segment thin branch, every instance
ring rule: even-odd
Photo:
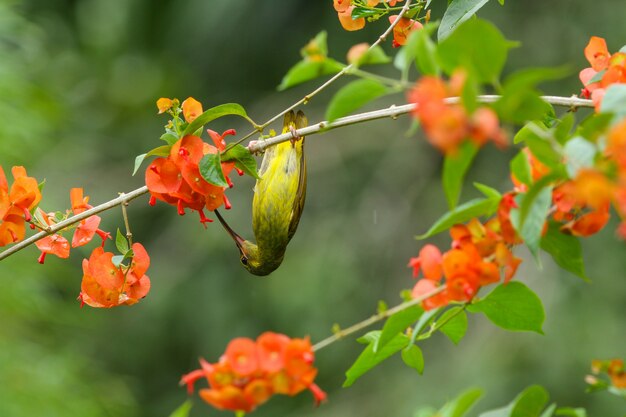
[[[123,219],[126,231],[126,237],[128,241],[129,247],[132,247],[133,243],[132,237],[133,237],[130,227],[127,211],[128,202],[129,201],[125,200],[120,204],[122,209]],[[120,196],[124,194],[122,193],[121,192]]]
[[[295,137],[307,136],[346,126],[384,118],[392,118],[409,113],[415,109],[415,104],[408,104],[400,106],[393,105],[387,108],[358,114],[340,118],[332,122],[323,121],[304,128],[283,134],[264,140],[251,142],[247,148],[253,153],[260,152],[267,148],[289,140]],[[126,194],[122,194],[117,198],[102,204],[58,223],[45,230],[40,232],[0,253],[1,260],[21,250],[49,234],[53,234],[90,216],[112,208],[123,202],[128,202],[140,196],[148,193],[147,187],[143,186]],[[554,105],[574,108],[581,107],[594,107],[592,101],[575,97],[543,96],[543,100]],[[485,95],[476,97],[479,102],[491,103],[496,101],[501,97],[497,95]],[[460,97],[452,97],[445,100],[450,104],[460,102]]]
[[[105,211],[123,203],[126,203],[138,197],[148,193],[148,186],[144,186],[125,194],[123,192],[119,197],[92,208],[69,218],[52,226],[48,229],[38,233],[20,242],[6,250],[0,253],[0,260],[1,260],[21,250],[39,240],[47,236],[55,233],[65,228],[81,221],[95,214]]]
[[[318,133],[346,126],[384,118],[394,118],[414,111],[416,107],[416,103],[411,103],[405,105],[397,106],[393,105],[388,108],[358,114],[344,117],[331,122],[324,121],[290,132],[279,135],[263,140],[254,141],[249,144],[248,148],[251,152],[256,153],[260,152],[269,147],[290,140],[295,137],[301,137]],[[593,107],[593,101],[575,97],[542,96],[541,98],[548,103],[559,106],[570,107]],[[502,96],[496,95],[482,95],[477,97],[478,101],[484,103],[492,103],[498,100]],[[448,103],[452,104],[460,102],[460,97],[451,97],[444,100]]]
[[[333,335],[317,343],[313,347],[313,351],[317,351],[349,335],[359,331],[377,322],[387,318],[396,313],[418,304],[431,297],[445,290],[446,286],[444,285],[422,296],[403,303],[385,311],[377,314],[365,320],[355,324],[346,329],[338,331]]]
[[[259,131],[261,131],[270,124],[278,119],[288,112],[303,104],[307,104],[314,96],[318,94],[338,79],[352,70],[355,66],[354,63],[346,66],[339,72],[332,77],[313,91],[298,101],[274,116],[264,123],[257,129],[250,132],[238,141],[241,142],[250,137]],[[371,50],[382,43],[392,31],[395,26],[402,20],[398,18],[392,23],[390,25],[368,49],[367,51]],[[399,14],[399,16],[403,16],[406,11],[408,10],[413,0],[407,0]]]

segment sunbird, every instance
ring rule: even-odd
[[[304,207],[306,192],[306,167],[304,151],[304,137],[295,137],[289,141],[267,148],[259,171],[259,177],[254,188],[254,194],[252,206],[252,223],[256,244],[243,238],[233,231],[217,210],[217,216],[223,226],[235,242],[240,252],[240,262],[250,273],[260,276],[268,275],[279,267],[283,260],[287,245],[295,233]],[[308,120],[302,111],[294,112],[290,111],[285,114],[282,133],[305,127]]]

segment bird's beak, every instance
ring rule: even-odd
[[[234,231],[228,224],[217,210],[214,210],[215,213],[218,219],[224,228],[235,242],[238,248],[242,255],[246,255],[246,254],[243,248],[243,244],[245,240]]]

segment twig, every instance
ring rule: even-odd
[[[274,116],[260,126],[255,130],[250,132],[238,141],[242,142],[256,133],[263,130],[266,127],[281,117],[286,113],[294,109],[302,104],[307,104],[314,96],[318,94],[338,79],[353,69],[356,66],[353,64],[349,64],[336,74],[309,94],[306,95],[298,101]],[[390,25],[368,49],[367,51],[370,51],[384,41],[401,19],[398,18],[392,23]],[[408,10],[413,0],[407,0],[399,14],[400,17]]]
[[[346,329],[338,331],[333,335],[317,343],[313,347],[313,351],[317,351],[349,335],[361,330],[398,312],[418,304],[431,297],[445,290],[446,286],[444,285],[422,296],[403,303],[385,311],[377,314],[367,319],[353,325]]]
[[[53,234],[65,228],[81,221],[93,215],[107,210],[125,202],[128,202],[149,192],[146,185],[128,193],[123,194],[116,198],[71,217],[50,227],[46,230],[38,233],[22,241],[0,253],[0,260],[3,259],[43,238],[48,235]]]
[[[130,228],[128,216],[127,211],[128,202],[127,200],[123,200],[120,205],[122,209],[123,219],[126,231],[126,237],[128,241],[129,247],[132,247],[133,244],[132,237],[133,236]],[[120,193],[120,197],[124,196],[125,194],[124,193]]]
[[[393,105],[388,108],[353,115],[337,119],[332,122],[323,121],[297,130],[279,135],[263,140],[252,142],[247,148],[254,153],[260,152],[269,147],[290,140],[295,137],[301,137],[326,131],[341,127],[389,117],[394,119],[398,116],[412,112],[416,107],[416,103],[411,103],[405,105],[397,106]],[[593,101],[574,97],[546,96],[540,97],[548,103],[559,106],[572,107],[593,107]],[[484,103],[492,103],[498,100],[502,96],[496,95],[482,95],[477,97],[478,101]],[[444,100],[448,103],[452,104],[460,102],[460,97],[451,97]]]

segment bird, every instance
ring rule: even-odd
[[[267,276],[280,266],[284,258],[287,245],[295,233],[303,211],[306,194],[306,164],[304,150],[304,137],[296,137],[295,130],[307,126],[307,118],[301,110],[296,113],[290,111],[285,114],[282,133],[292,132],[294,137],[290,140],[266,149],[259,171],[259,178],[255,185],[252,206],[252,226],[256,243],[244,239],[231,228],[217,210],[215,212],[220,222],[234,241],[239,250],[241,263],[247,271],[258,276]]]

